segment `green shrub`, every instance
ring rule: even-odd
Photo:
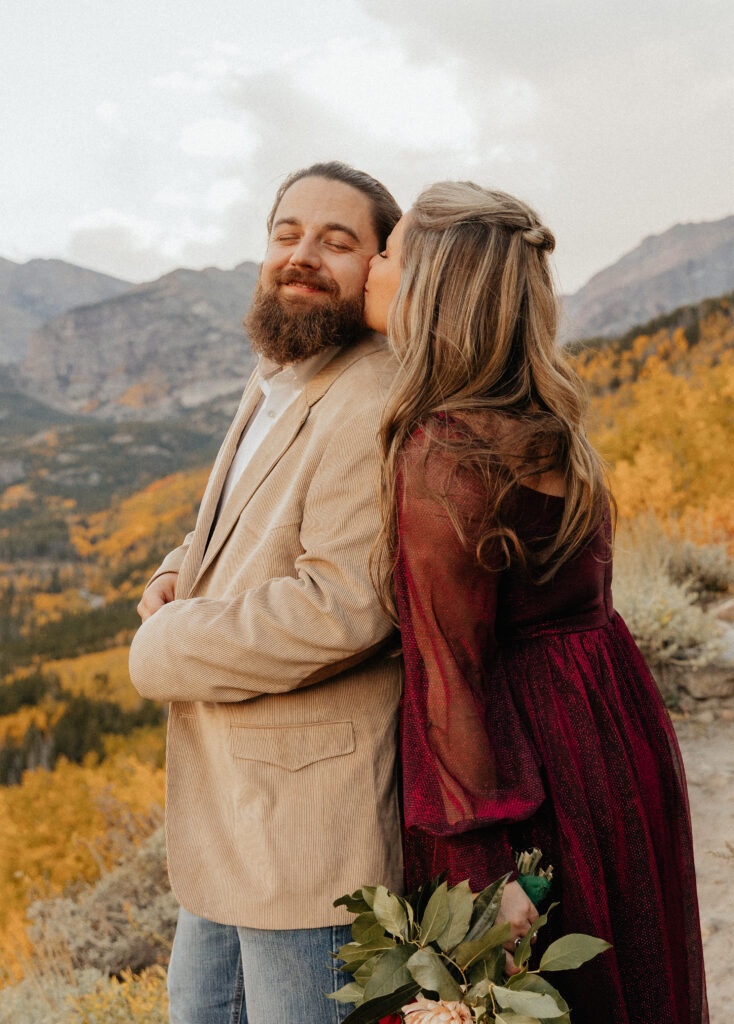
[[[689,539],[674,538],[670,541],[669,564],[670,575],[674,582],[681,584],[688,582],[695,590],[699,600],[710,600],[728,592],[734,585],[734,560],[730,557],[724,544],[698,544]]]
[[[691,541],[668,535],[651,516],[620,526],[616,542],[613,589],[615,606],[625,620],[644,656],[651,662],[672,662],[701,666],[715,662],[723,649],[721,624],[700,604],[707,595],[727,589],[733,563],[717,545],[696,546]]]
[[[104,974],[119,974],[128,967],[134,971],[159,963],[168,963],[178,909],[168,883],[163,829],[159,829],[138,846],[131,849],[112,871],[105,873],[95,884],[81,884],[66,895],[33,903],[27,912],[31,923],[30,938],[38,949],[63,947],[66,951],[71,965],[75,970],[92,967]]]

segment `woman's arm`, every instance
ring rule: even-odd
[[[449,455],[433,452],[425,462],[421,441],[413,440],[406,449],[399,490],[399,555],[396,584],[406,670],[401,719],[405,825],[410,831],[409,847],[425,839],[446,862],[452,881],[475,876],[483,863],[489,880],[515,868],[507,824],[528,818],[543,800],[543,790],[533,751],[512,699],[512,680],[506,677],[496,630],[504,556],[498,543],[484,549],[483,558],[489,567],[478,564],[476,543],[483,516],[483,491],[467,473],[453,474]],[[444,493],[454,508],[467,538],[463,543],[437,495]]]

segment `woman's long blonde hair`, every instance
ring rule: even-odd
[[[556,344],[557,304],[547,257],[554,247],[554,237],[528,205],[503,192],[485,189],[471,182],[441,182],[422,192],[410,213],[402,243],[400,285],[390,310],[387,335],[401,363],[383,413],[380,436],[383,449],[382,524],[372,568],[383,605],[395,616],[390,580],[398,556],[396,523],[398,474],[402,447],[419,425],[425,432],[424,457],[437,449],[449,454],[453,465],[478,473],[487,491],[486,513],[477,545],[478,559],[489,540],[500,540],[506,560],[519,556],[540,584],[552,578],[561,564],[574,556],[600,525],[607,491],[601,461],[585,436],[584,417],[586,402],[584,387]],[[503,500],[518,482],[547,471],[561,472],[565,487],[565,507],[559,531],[541,550],[529,551],[502,515]],[[461,414],[489,416],[491,429],[478,433],[462,427]],[[446,493],[435,495],[446,509],[463,541],[461,520]],[[435,414],[456,415],[459,421],[437,418]]]

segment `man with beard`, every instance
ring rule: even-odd
[[[402,875],[395,765],[400,663],[390,655],[393,631],[371,584],[368,560],[378,531],[379,448],[376,434],[392,368],[385,340],[362,327],[363,290],[370,258],[382,248],[401,212],[392,197],[374,178],[341,164],[329,162],[295,173],[280,187],[268,222],[269,242],[252,307],[245,322],[259,361],[210,476],[194,531],[164,561],[144,591],[138,610],[143,621],[130,650],[130,678],[143,697],[171,702],[167,756],[167,834],[169,875],[181,907],[169,972],[172,1024],[323,1024],[342,1020],[348,1008],[324,997],[342,984],[328,954],[349,940],[349,913],[332,905],[334,898],[371,880],[400,892]]]

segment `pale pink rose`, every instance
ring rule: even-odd
[[[405,1024],[463,1024],[475,1020],[469,1006],[459,1002],[431,1001],[420,995],[415,1002],[402,1008],[402,1012],[405,1016]]]

